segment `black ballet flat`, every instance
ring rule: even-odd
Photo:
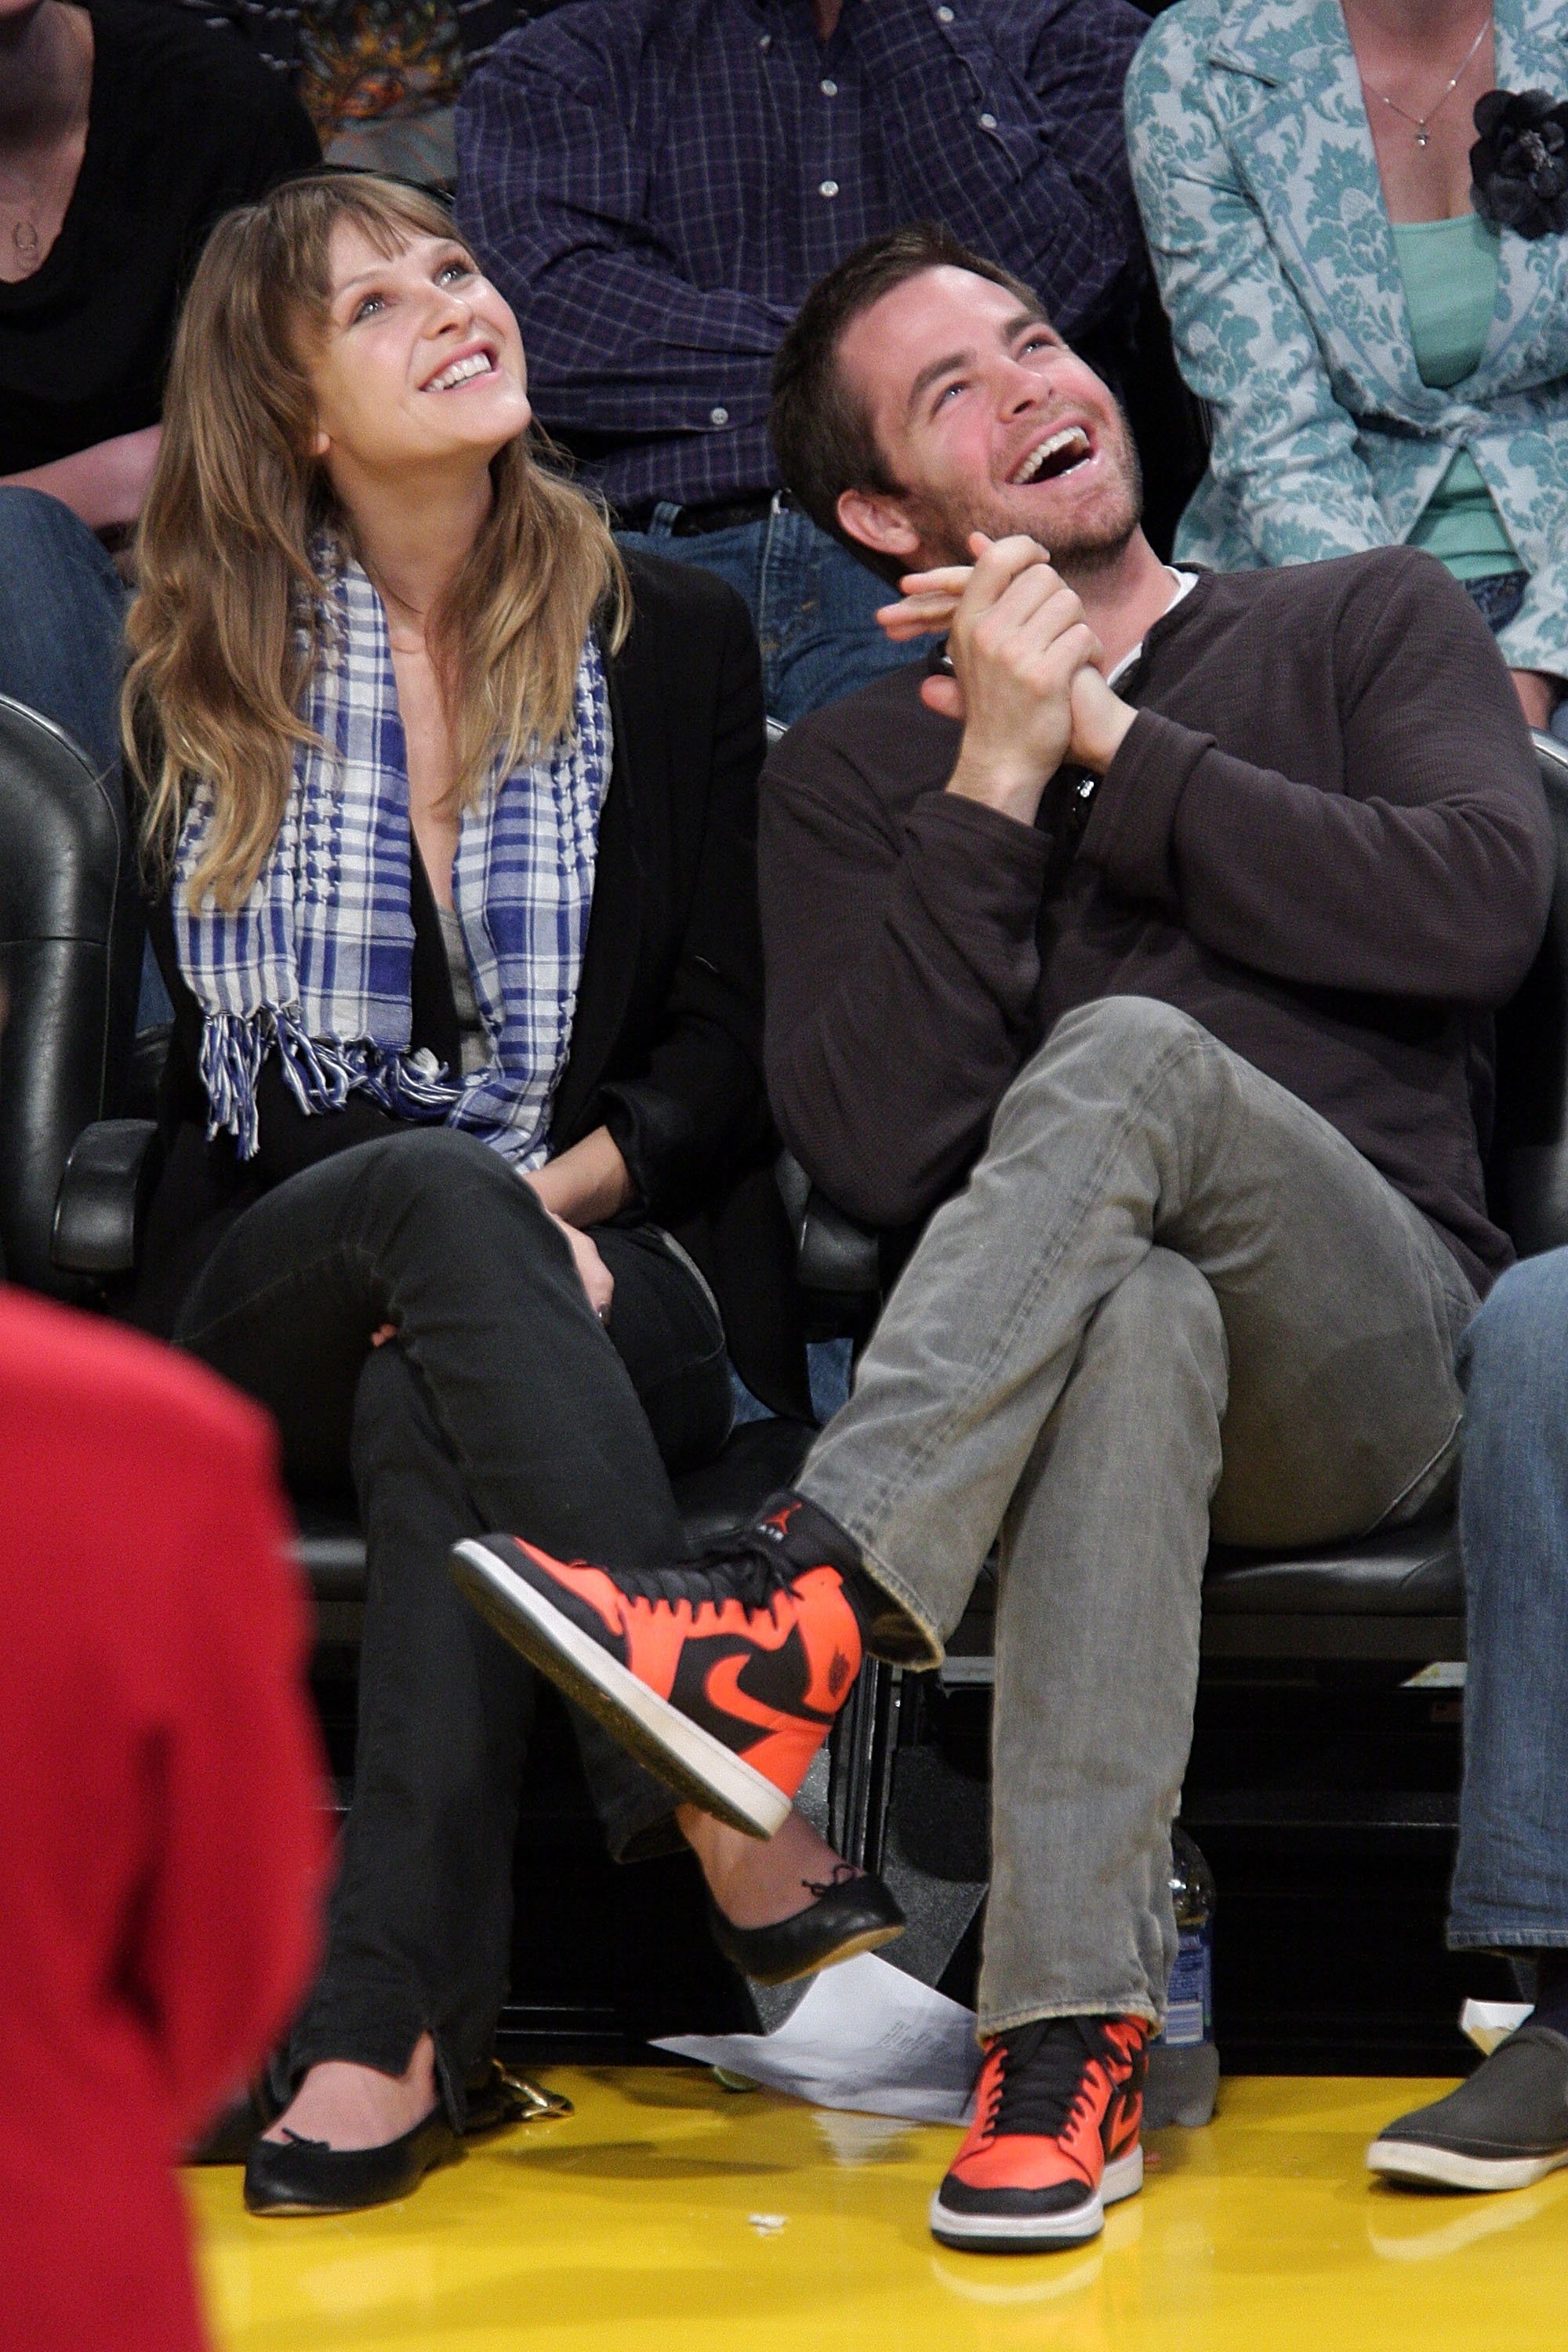
[[[746,1929],[734,1925],[709,1898],[710,1927],[721,1953],[748,1978],[768,1987],[798,1979],[891,1941],[902,1932],[907,1921],[887,1885],[872,1874],[836,1878],[807,1908],[774,1925]]]
[[[363,2149],[341,2151],[290,2133],[282,2142],[255,2139],[246,2161],[244,2197],[247,2210],[255,2215],[337,2214],[379,2205],[410,2194],[429,2170],[458,2159],[462,2145],[439,2106],[408,2132],[393,2142]]]

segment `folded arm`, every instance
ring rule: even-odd
[[[791,311],[734,289],[700,289],[682,276],[675,257],[646,219],[645,169],[632,144],[603,62],[584,58],[580,86],[516,48],[494,57],[463,98],[458,213],[491,276],[524,322],[531,367],[546,418],[568,419],[574,430],[625,436],[649,430],[650,404],[658,404],[661,430],[709,430],[712,383],[721,373],[732,425],[757,421],[765,415],[773,355]]]
[[[1001,51],[1005,30],[970,10],[944,30],[924,0],[883,0],[858,15],[854,40],[879,97],[882,140],[900,217],[939,219],[963,241],[1010,268],[1037,294],[1058,330],[1071,341],[1134,300],[1145,270],[1141,231],[1128,170],[1121,95],[1127,68],[1148,28],[1145,16],[1121,0],[1050,0],[1034,11],[1033,39],[1016,71]]]

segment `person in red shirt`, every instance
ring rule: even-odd
[[[317,1958],[328,1846],[322,1760],[301,1678],[308,1635],[304,1599],[285,1557],[287,1532],[269,1422],[252,1405],[189,1358],[13,1290],[0,1290],[0,1879],[5,1893],[0,1949],[0,2342],[37,2352],[196,2352],[205,2345],[174,2160],[262,2058],[301,1998]]]

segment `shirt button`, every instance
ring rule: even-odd
[[[826,79],[819,84],[822,93],[831,98],[837,95],[838,87],[835,79]]]
[[[758,45],[761,51],[765,53],[771,49],[772,42],[772,34],[764,34],[760,37]]]
[[[729,410],[721,404],[712,408],[710,413],[710,423],[716,426],[722,426],[729,422]]]
[[[826,198],[835,198],[839,192],[839,184],[830,178],[820,183],[819,194]]]
[[[994,113],[987,111],[981,113],[978,119],[980,126],[989,131],[997,128],[997,120]]]
[[[954,10],[950,6],[942,5],[938,7],[935,11],[937,21],[942,24],[952,24],[954,20]]]

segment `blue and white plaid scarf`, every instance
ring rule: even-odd
[[[544,1161],[552,1098],[567,1057],[594,885],[598,820],[613,758],[608,696],[599,648],[590,631],[576,676],[575,732],[486,792],[461,819],[452,891],[490,1052],[489,1063],[463,1081],[425,1050],[410,1055],[413,940],[407,768],[387,626],[380,597],[358,562],[347,560],[329,581],[328,626],[302,716],[327,749],[300,746],[280,834],[247,899],[231,912],[189,906],[188,887],[213,824],[214,794],[205,782],[195,792],[176,851],[173,899],[178,964],[205,1013],[200,1068],[209,1104],[208,1134],[233,1133],[242,1160],[258,1150],[257,1084],[267,1055],[276,1047],[289,1089],[306,1113],[339,1108],[356,1091],[403,1118],[462,1127],[522,1170]]]

